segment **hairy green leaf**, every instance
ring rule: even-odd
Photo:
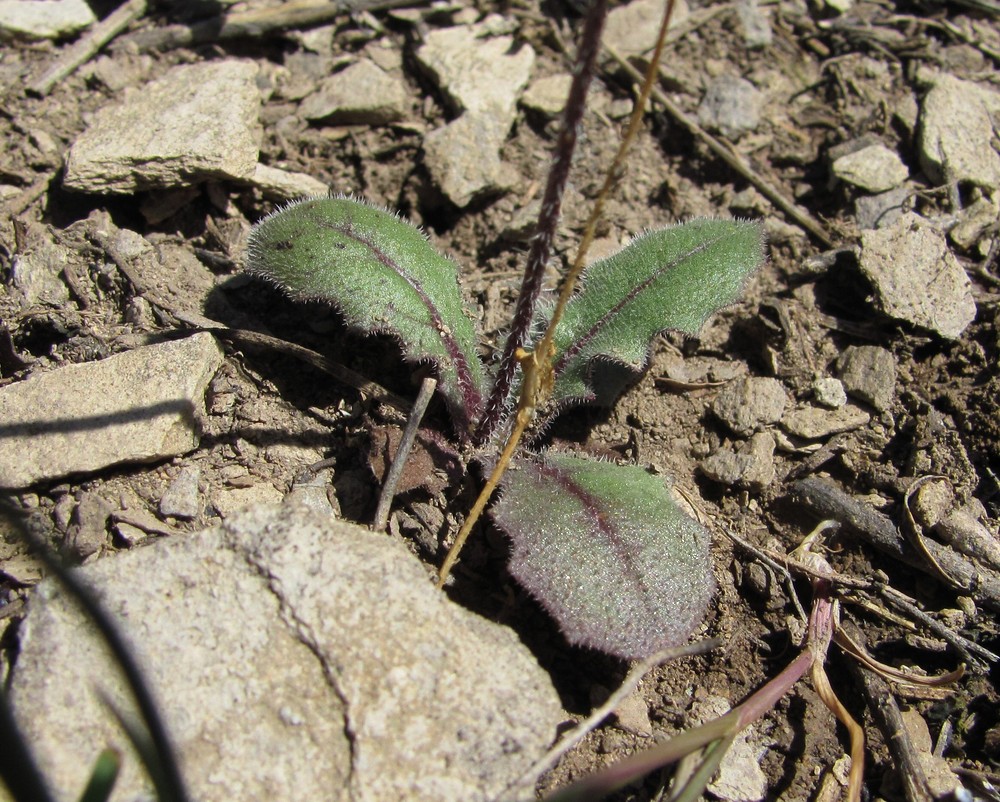
[[[625,658],[640,658],[683,641],[701,621],[715,587],[709,565],[709,533],[676,505],[662,481],[639,468],[550,452],[543,456],[525,456],[514,461],[501,486],[502,496],[493,509],[494,520],[512,539],[511,574],[551,613],[570,642],[595,648]]]
[[[552,399],[563,402],[578,399],[611,403],[629,377],[646,367],[651,341],[656,334],[671,329],[695,335],[710,315],[739,298],[748,280],[764,260],[762,228],[758,223],[705,219],[643,234],[619,252],[588,267],[582,277],[582,289],[571,300],[556,330],[555,383]]]
[[[466,434],[480,412],[487,380],[476,350],[476,330],[464,307],[456,265],[435,251],[418,228],[388,212],[347,198],[316,198],[293,203],[263,219],[254,227],[249,240],[247,266],[248,272],[274,281],[296,300],[320,299],[337,306],[349,324],[369,333],[389,333],[397,338],[407,359],[432,362],[438,370],[439,386],[461,433]]]

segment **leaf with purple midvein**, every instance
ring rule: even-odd
[[[433,362],[438,371],[439,388],[446,400],[461,435],[465,436],[481,411],[487,379],[476,350],[477,332],[464,306],[455,264],[435,251],[420,230],[392,213],[347,198],[315,198],[294,203],[261,220],[250,233],[247,266],[248,272],[271,280],[297,300],[321,299],[339,308],[348,323],[368,333],[389,333],[398,340],[408,360]]]
[[[492,511],[495,522],[512,540],[512,552],[509,567],[513,577],[549,611],[571,643],[587,646],[625,658],[640,658],[685,640],[702,619],[713,592],[708,531],[684,513],[672,499],[662,480],[635,466],[623,466],[550,451],[543,456],[527,455],[515,460],[501,484],[502,494]]]
[[[589,266],[582,276],[582,288],[568,305],[555,333],[555,384],[552,397],[555,401],[594,400],[609,404],[621,389],[622,378],[646,368],[652,339],[660,332],[674,329],[694,336],[712,313],[738,300],[747,282],[764,261],[764,242],[760,223],[703,219],[643,234],[622,250]],[[598,378],[602,363],[617,363],[618,369]],[[600,380],[614,377],[614,387],[603,387]]]

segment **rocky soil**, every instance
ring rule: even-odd
[[[399,210],[463,266],[466,293],[485,331],[484,354],[502,342],[552,150],[580,17],[577,5],[520,0],[500,5],[383,3],[336,14],[326,8],[290,16],[279,2],[94,5],[64,1],[0,3],[0,488],[37,534],[87,570],[147,655],[199,798],[287,798],[293,776],[356,798],[500,799],[561,730],[608,697],[630,666],[569,645],[504,570],[505,539],[487,525],[471,540],[449,595],[441,610],[422,591],[473,499],[478,477],[444,469],[420,448],[383,535],[333,533],[331,518],[370,523],[384,465],[424,373],[402,363],[391,340],[357,336],[322,304],[296,304],[240,273],[249,226],[286,200],[333,191]],[[609,252],[641,230],[700,215],[763,218],[770,254],[743,303],[717,315],[696,340],[667,336],[655,345],[651,367],[612,410],[568,410],[546,437],[671,477],[713,532],[717,601],[695,638],[720,637],[720,649],[655,669],[617,711],[537,783],[549,791],[738,703],[783,668],[801,645],[810,582],[779,563],[824,516],[842,524],[824,536],[844,619],[877,659],[913,676],[966,669],[953,686],[891,685],[935,796],[961,785],[996,800],[1000,738],[997,661],[1000,600],[1000,327],[999,9],[990,1],[882,3],[853,0],[692,3],[679,6],[659,87],[594,248]],[[66,711],[88,685],[47,687],[81,652],[64,646],[75,624],[42,574],[12,520],[0,524],[0,623],[4,680],[62,798],[77,797],[96,743],[122,741],[96,703],[66,724]],[[709,793],[721,800],[836,799],[844,792],[847,737],[805,680],[735,746]],[[570,182],[549,285],[570,256],[632,106],[636,82],[625,65],[643,65],[660,4],[635,0],[614,7]],[[906,795],[877,717],[848,656],[833,646],[827,667],[837,693],[867,733],[866,793],[892,801]],[[670,775],[653,775],[614,798],[659,800]],[[443,409],[432,404],[426,426],[448,431]],[[427,607],[435,616],[415,624],[410,613]]]

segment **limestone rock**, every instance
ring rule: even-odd
[[[791,434],[806,439],[818,439],[842,432],[849,431],[865,425],[869,422],[871,416],[857,405],[849,403],[836,409],[825,409],[809,406],[801,407],[791,411],[781,419],[781,426]]]
[[[131,193],[141,190],[187,186],[211,179],[251,180],[258,161],[260,95],[255,83],[258,67],[250,61],[226,60],[173,67],[165,76],[137,89],[126,90],[125,99],[98,110],[90,126],[73,142],[67,161],[63,186],[72,190],[96,193]]]
[[[971,250],[979,241],[989,242],[989,235],[995,228],[1000,220],[1000,191],[978,198],[961,212],[957,224],[948,231],[948,238],[959,248],[966,251]]]
[[[847,348],[838,361],[838,366],[842,382],[849,393],[869,403],[880,412],[888,409],[891,405],[895,394],[896,372],[896,361],[890,351],[877,346],[852,346]]]
[[[506,190],[511,186],[512,178],[510,168],[505,168],[498,152],[507,136],[507,129],[488,114],[466,113],[457,119],[430,133],[424,138],[424,159],[427,167],[444,193],[456,206],[463,207],[478,197]]]
[[[415,57],[451,103],[458,118],[427,135],[424,142],[425,164],[444,193],[456,206],[463,207],[480,195],[506,190],[511,184],[500,159],[500,150],[515,119],[518,97],[529,80],[535,57],[534,51],[527,44],[516,47],[511,36],[494,36],[484,39],[494,27],[489,17],[477,26],[456,26],[430,32]]]
[[[663,3],[658,0],[631,0],[633,1],[613,9],[609,12],[604,31],[603,43],[611,47],[624,57],[643,55],[654,48],[663,12]],[[690,13],[687,0],[677,0],[671,20],[671,29],[679,25],[687,19]]]
[[[748,436],[754,432],[780,420],[787,402],[787,396],[781,383],[775,379],[767,377],[742,377],[726,384],[714,401],[712,411],[737,435]]]
[[[737,485],[757,490],[762,489],[775,479],[774,454],[776,443],[772,434],[765,432],[758,432],[751,437],[749,441],[735,451],[727,447],[723,447],[703,461],[700,465],[702,472],[711,479],[727,485]]]
[[[944,235],[914,213],[906,213],[894,226],[884,229],[863,231],[861,239],[860,269],[873,285],[881,308],[889,316],[935,332],[946,339],[957,339],[976,316],[976,307],[970,280],[961,265],[948,248]]]
[[[261,190],[269,198],[280,200],[294,200],[305,197],[320,196],[328,194],[329,186],[305,173],[288,171],[262,164],[257,164],[251,182]]]
[[[159,513],[164,516],[188,519],[193,519],[199,514],[201,506],[199,495],[199,485],[202,473],[198,467],[189,466],[181,469],[171,481],[162,496],[159,503]]]
[[[904,186],[872,195],[859,195],[855,201],[855,215],[859,229],[872,229],[889,227],[899,220],[904,213],[905,205],[911,200],[911,191]]]
[[[728,138],[735,139],[743,134],[755,129],[759,124],[762,101],[761,93],[746,79],[734,76],[721,76],[710,83],[698,110],[699,121],[707,128],[721,133]]]
[[[478,26],[455,26],[432,31],[426,35],[425,43],[416,51],[416,59],[453,105],[453,111],[458,114],[470,112],[492,115],[506,135],[516,116],[516,106],[519,95],[528,82],[535,60],[534,50],[525,43],[516,47],[511,36],[499,36],[483,39],[482,34],[488,27],[488,19]]]
[[[35,223],[27,223],[25,235],[26,241],[25,245],[12,260],[10,271],[10,283],[18,292],[26,305],[41,304],[59,306],[69,301],[69,291],[62,278],[63,271],[76,258],[73,251],[55,239],[45,226]]]
[[[298,507],[256,507],[211,530],[163,541],[101,560],[80,571],[129,637],[176,742],[192,797],[206,802],[237,799],[304,798],[338,800],[485,800],[495,798],[542,753],[563,716],[551,682],[513,632],[460,608],[433,587],[420,563],[393,539]],[[126,753],[115,798],[145,798],[150,792],[122,733],[97,694],[106,692],[122,710],[132,710],[119,681],[85,621],[57,585],[45,582],[31,600],[9,693],[14,713],[60,800],[77,799],[97,748],[113,743]]]
[[[92,362],[67,366],[0,388],[0,487],[24,487],[39,481],[98,470],[121,463],[150,461],[184,453],[197,447],[199,440],[197,419],[203,413],[205,388],[222,361],[222,352],[210,334],[202,333],[181,340],[144,347]]]
[[[757,802],[766,796],[768,788],[767,779],[760,765],[758,750],[749,741],[756,736],[756,726],[752,725],[747,729],[739,733],[721,760],[718,770],[706,787],[713,797],[726,802]],[[695,723],[704,723],[723,715],[730,710],[730,702],[720,695],[709,695],[692,705],[691,716]]]
[[[404,119],[408,109],[406,87],[402,80],[391,75],[370,61],[361,60],[326,78],[312,94],[305,98],[300,107],[302,115],[305,119],[336,124],[356,124],[381,125]]]
[[[840,380],[830,377],[818,378],[813,382],[812,389],[816,402],[823,406],[830,408],[838,408],[843,406],[847,402],[847,398],[844,386]]]
[[[896,153],[882,144],[872,144],[837,158],[831,165],[831,172],[838,179],[872,193],[880,193],[895,188],[909,177],[909,171]]]
[[[572,79],[570,74],[560,74],[539,78],[531,83],[522,96],[521,103],[525,107],[552,117],[559,115],[562,111],[565,105]]]
[[[941,184],[953,181],[965,181],[995,189],[1000,187],[1000,154],[991,144],[994,134],[993,118],[1000,113],[1000,93],[982,85],[960,79],[948,74],[941,74],[933,79],[932,87],[923,100],[920,111],[919,150],[920,164],[933,182]]]
[[[214,493],[212,497],[212,508],[224,519],[229,519],[239,512],[251,506],[265,504],[274,504],[281,501],[283,494],[267,481],[246,486],[222,489]]]
[[[737,15],[743,29],[743,39],[749,49],[760,49],[771,45],[773,41],[773,33],[769,15],[761,8],[757,0],[739,0],[737,7]]]
[[[96,17],[86,0],[0,0],[0,33],[32,39],[53,39],[71,35],[84,29],[96,22]]]

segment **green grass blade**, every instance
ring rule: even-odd
[[[95,762],[89,782],[80,797],[80,802],[107,802],[115,786],[121,766],[120,754],[116,750],[108,748],[102,751]]]

